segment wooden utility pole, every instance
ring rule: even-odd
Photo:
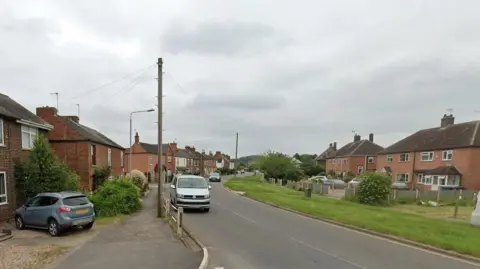
[[[237,161],[238,157],[238,137],[239,135],[240,134],[236,133],[236,146],[235,157],[235,161]]]
[[[162,147],[163,139],[162,135],[163,125],[163,104],[162,100],[163,94],[163,82],[162,78],[163,74],[163,62],[162,58],[158,58],[157,67],[158,65],[158,79],[157,77],[158,87],[157,85],[158,91],[157,97],[158,103],[158,152],[157,169],[158,185],[157,208],[157,217],[164,218],[164,211],[162,203],[163,199],[163,156]]]

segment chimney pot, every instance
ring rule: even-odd
[[[361,140],[361,136],[357,134],[355,134],[354,137],[354,142],[357,142]]]
[[[337,142],[334,142],[333,145],[333,149],[336,150],[337,150]]]
[[[450,125],[454,125],[454,122],[455,118],[451,113],[450,115],[444,114],[443,118],[441,120],[441,128],[446,127]]]
[[[139,137],[138,132],[136,132],[135,137],[135,144],[139,144]]]
[[[374,142],[374,135],[375,134],[371,133],[369,135],[369,140],[370,142]]]

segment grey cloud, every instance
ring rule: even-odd
[[[161,39],[163,48],[168,52],[175,54],[186,52],[216,55],[231,55],[247,53],[256,54],[273,47],[285,45],[288,40],[279,38],[272,27],[258,22],[244,22],[229,20],[225,21],[207,21],[200,23],[193,29],[188,29],[182,25],[175,25],[168,29]]]
[[[233,110],[247,110],[251,111],[256,110],[264,110],[279,109],[285,104],[286,100],[283,96],[273,95],[258,94],[246,95],[238,95],[232,94],[228,95],[222,94],[211,95],[203,94],[199,94],[194,100],[191,106],[196,108],[203,109],[212,109],[218,111],[218,109]]]

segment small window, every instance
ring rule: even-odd
[[[0,172],[0,205],[9,203],[8,202],[7,191],[7,182],[6,173],[4,172]]]
[[[421,161],[433,161],[434,157],[434,152],[422,152],[421,155]]]
[[[91,160],[92,165],[96,165],[96,145],[91,144],[93,145],[90,146]]]
[[[399,158],[399,162],[408,162],[409,160],[409,154],[407,153],[404,153],[400,154]]]
[[[448,161],[453,159],[453,150],[445,150],[447,151],[443,151],[442,154],[442,160],[444,161]]]
[[[39,129],[26,126],[21,126],[22,146],[23,149],[32,149],[34,145],[35,140],[37,139],[38,134],[38,130]]]
[[[3,120],[4,119],[0,118],[0,145],[5,145],[4,135],[4,131]]]
[[[363,172],[363,166],[358,166],[357,169],[358,174],[362,174]]]
[[[107,163],[110,168],[112,165],[111,153],[111,149],[109,148],[108,147],[107,156]]]
[[[168,159],[168,163],[171,163],[172,162],[172,158],[173,157],[169,156],[166,158]]]
[[[386,158],[386,162],[391,163],[393,160],[393,155],[387,155]]]
[[[368,163],[374,163],[374,157],[368,157]]]
[[[399,173],[401,174],[397,174],[396,181],[399,182],[409,182],[409,174],[405,173]]]
[[[63,204],[69,206],[77,206],[89,204],[89,201],[86,196],[80,195],[82,196],[77,196],[69,197],[62,200]]]

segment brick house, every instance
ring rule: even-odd
[[[176,143],[175,142],[175,147],[176,151],[174,153],[175,158],[176,172],[179,173],[186,173],[187,171],[187,161],[192,158],[191,153],[185,149],[178,148]]]
[[[13,217],[12,213],[18,206],[24,202],[24,197],[17,195],[15,178],[14,177],[14,162],[17,160],[26,160],[30,151],[33,146],[33,141],[37,138],[38,134],[45,134],[54,127],[52,126],[9,97],[0,93],[0,222],[7,220]]]
[[[131,169],[141,171],[146,174],[150,173],[157,183],[156,175],[154,175],[157,170],[158,158],[158,144],[152,144],[148,143],[140,142],[140,138],[137,131],[135,135],[134,143],[131,147],[132,152],[132,156]],[[162,145],[162,150],[164,170],[166,173],[166,177],[170,176],[176,172],[175,162],[175,158],[174,153],[176,149],[176,143]],[[126,170],[128,173],[128,167],[130,155],[130,150],[126,150],[125,155],[126,162],[127,167]]]
[[[320,154],[314,159],[317,163],[319,165],[320,165],[325,168],[326,166],[326,162],[328,158],[333,157],[337,149],[337,144],[335,141],[334,143],[330,143],[328,148]]]
[[[445,114],[441,120],[440,126],[426,129],[420,130],[388,147],[379,153],[378,157],[377,170],[390,173],[393,182],[405,182],[409,187],[428,190],[437,190],[441,188],[463,187],[467,189],[480,190],[480,165],[480,121],[467,122],[454,124],[455,116]]]
[[[202,151],[203,158],[204,162],[204,173],[207,175],[211,174],[211,173],[216,171],[217,167],[216,166],[216,160],[211,151],[210,150],[209,154],[206,154],[205,151]]]
[[[230,168],[230,156],[225,154],[221,153],[221,151],[216,151],[214,157],[216,161],[216,167],[219,168],[228,169],[232,169],[234,168]]]
[[[187,160],[187,173],[194,174],[201,174],[201,164],[200,166],[201,153],[197,152],[195,147],[191,146],[185,146],[185,150],[190,154],[190,156]]]
[[[124,148],[103,134],[98,131],[79,123],[79,117],[75,116],[61,116],[57,114],[57,110],[52,107],[38,107],[35,114],[53,126],[53,128],[48,134],[49,141],[56,155],[62,160],[74,171],[80,176],[80,187],[85,190],[92,191],[96,189],[95,183],[93,179],[93,174],[96,168],[101,168],[107,166],[111,167],[111,175],[116,176],[124,174]]]
[[[327,172],[333,171],[338,175],[346,175],[348,172],[354,175],[358,175],[366,171],[376,171],[377,166],[376,162],[377,154],[384,148],[374,143],[374,135],[370,134],[368,139],[362,140],[360,135],[356,134],[355,133],[353,142],[347,144],[339,149],[332,155],[326,158],[326,165],[325,167]]]

